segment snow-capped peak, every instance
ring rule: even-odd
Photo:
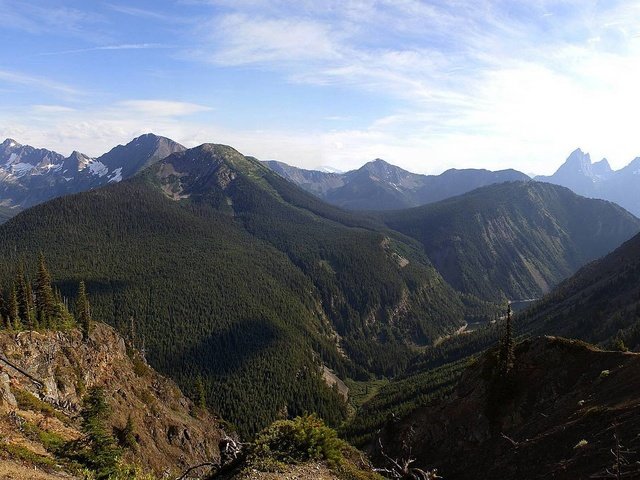
[[[12,148],[21,147],[21,145],[17,142],[14,140],[10,138],[7,138],[2,144],[3,147],[8,148]]]

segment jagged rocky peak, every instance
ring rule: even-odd
[[[630,173],[633,175],[639,175],[640,173],[640,157],[635,157],[627,166],[617,172],[624,173]]]
[[[614,172],[613,171],[607,159],[603,157],[603,159],[599,161],[592,164],[592,170],[594,174],[604,178]]]
[[[593,174],[590,154],[584,152],[579,148],[578,148],[572,152],[565,162],[556,172],[556,174],[567,173],[580,173],[586,176],[592,176]]]
[[[2,142],[1,146],[6,149],[9,148],[18,148],[22,146],[22,145],[18,143],[18,142],[11,138],[8,138]]]

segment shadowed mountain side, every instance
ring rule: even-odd
[[[611,202],[582,198],[566,188],[538,182],[514,182],[487,186],[451,199],[413,209],[382,213],[381,218],[388,226],[420,241],[439,272],[454,288],[487,299],[503,299],[516,300],[537,298],[588,262],[608,253],[640,230],[640,220]]]
[[[640,473],[637,466],[640,422],[637,412],[640,405],[637,392],[640,387],[640,355],[601,351],[584,343],[553,337],[530,339],[517,345],[511,394],[497,395],[496,367],[497,354],[495,349],[487,353],[466,370],[456,390],[449,398],[421,408],[397,422],[389,422],[382,434],[382,443],[390,456],[397,458],[407,455],[409,450],[419,467],[437,467],[439,475],[452,480],[474,479],[479,477],[520,480],[550,478],[563,479],[592,478],[608,478],[605,471],[616,463],[611,451],[617,449],[613,434],[617,431],[621,444],[630,451],[624,471],[630,472],[625,478],[635,478]]]

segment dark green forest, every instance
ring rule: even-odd
[[[136,178],[98,190],[60,198],[23,212],[0,228],[0,275],[7,290],[15,275],[15,266],[24,261],[25,271],[35,270],[34,252],[43,251],[50,265],[54,285],[63,297],[75,297],[80,280],[84,280],[91,299],[93,316],[113,325],[146,352],[151,365],[176,379],[185,391],[193,391],[198,377],[202,377],[207,405],[246,434],[257,432],[286,409],[290,416],[313,410],[334,426],[345,417],[346,407],[342,398],[324,384],[319,373],[322,362],[342,376],[363,379],[378,375],[396,375],[409,365],[416,353],[411,344],[426,344],[462,325],[467,303],[441,279],[416,242],[366,220],[327,205],[285,181],[265,167],[227,147],[207,146],[170,157]]]

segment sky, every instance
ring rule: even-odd
[[[614,168],[620,168],[640,154],[640,139],[636,119],[640,111],[640,1],[449,0],[427,1],[409,0],[175,0],[106,1],[0,0],[0,137],[68,154],[74,149],[95,157],[146,132],[167,136],[189,147],[208,142],[229,144],[245,154],[308,168],[329,166],[346,171],[378,157],[418,173],[439,173],[449,168],[516,168],[527,173],[551,174],[577,146],[590,153],[594,161],[606,156]]]

